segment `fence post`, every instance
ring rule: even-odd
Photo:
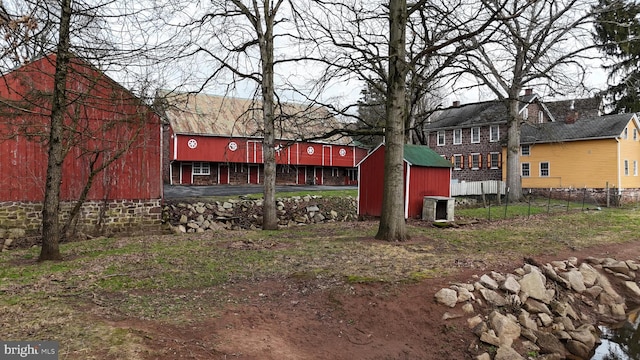
[[[550,206],[551,196],[552,188],[549,188],[548,198],[548,202],[547,209],[548,215],[550,212]]]
[[[582,208],[582,211],[584,211],[585,200],[586,196],[586,185],[583,190]]]
[[[610,195],[609,184],[610,183],[606,182],[605,193],[606,191],[606,207],[609,208],[610,206]]]
[[[483,207],[485,207],[487,206],[485,194],[484,187],[484,183],[482,182],[480,183],[482,199],[483,203]]]
[[[507,219],[507,212],[509,200],[509,188],[506,188],[505,199],[505,206],[504,219]]]
[[[567,198],[567,202],[566,211],[568,212],[569,210],[570,202],[572,187],[569,187],[569,190]]]
[[[488,219],[490,223],[491,220],[491,203],[489,203],[488,208]]]

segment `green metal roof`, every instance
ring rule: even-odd
[[[412,165],[432,167],[452,167],[452,164],[427,146],[404,144],[404,160]]]

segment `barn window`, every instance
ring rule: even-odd
[[[194,162],[192,166],[192,171],[193,175],[210,175],[210,163],[206,162]]]
[[[334,177],[338,177],[339,175],[339,169],[337,168],[333,168],[331,169],[332,171],[332,175],[330,176]]]

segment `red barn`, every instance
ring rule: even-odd
[[[426,146],[414,145],[404,145],[404,160],[405,218],[414,218],[422,216],[423,200],[424,196],[433,196],[450,197],[451,163],[446,160]],[[383,175],[385,147],[382,143],[364,159],[358,165],[360,175],[358,190],[358,214],[368,216],[380,216],[382,211],[383,185]]]
[[[78,199],[92,172],[97,172],[87,197],[88,207],[83,215],[91,225],[108,224],[130,226],[137,221],[134,217],[155,222],[160,220],[159,209],[162,192],[161,165],[161,129],[159,116],[149,106],[113,80],[84,60],[75,57],[71,60],[67,81],[67,109],[64,119],[64,143],[66,154],[63,164],[63,177],[60,196],[62,202],[72,202]],[[0,86],[0,166],[0,208],[8,204],[37,204],[43,201],[47,167],[49,129],[56,56],[50,55],[27,64],[3,76]],[[38,214],[28,209],[23,209],[29,216],[22,223],[14,219],[0,219],[4,226],[34,229]],[[117,213],[127,220],[108,218]],[[102,218],[98,219],[96,213],[103,210]],[[66,208],[62,203],[63,217]]]
[[[165,182],[172,184],[212,185],[217,184],[262,184],[264,179],[263,156],[262,105],[259,101],[202,94],[176,93],[161,93],[159,99],[167,126],[165,133],[164,155]],[[367,155],[367,149],[355,145],[350,137],[337,136],[321,141],[305,141],[300,139],[311,138],[342,126],[323,108],[288,103],[277,106],[276,123],[276,183],[282,185],[310,184],[323,185],[348,185],[357,183],[357,163]]]

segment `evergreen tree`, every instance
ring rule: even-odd
[[[602,52],[615,62],[605,65],[605,69],[609,72],[609,86],[605,95],[606,110],[611,113],[634,112],[640,111],[640,21],[640,6],[633,0],[600,0],[596,10],[596,21],[594,37]]]
[[[373,148],[382,143],[383,139],[384,128],[386,120],[386,112],[385,105],[386,97],[382,89],[384,89],[384,84],[375,83],[379,86],[374,86],[369,82],[367,85],[361,92],[361,96],[358,102],[358,120],[355,126],[356,128],[354,139],[366,146]]]

